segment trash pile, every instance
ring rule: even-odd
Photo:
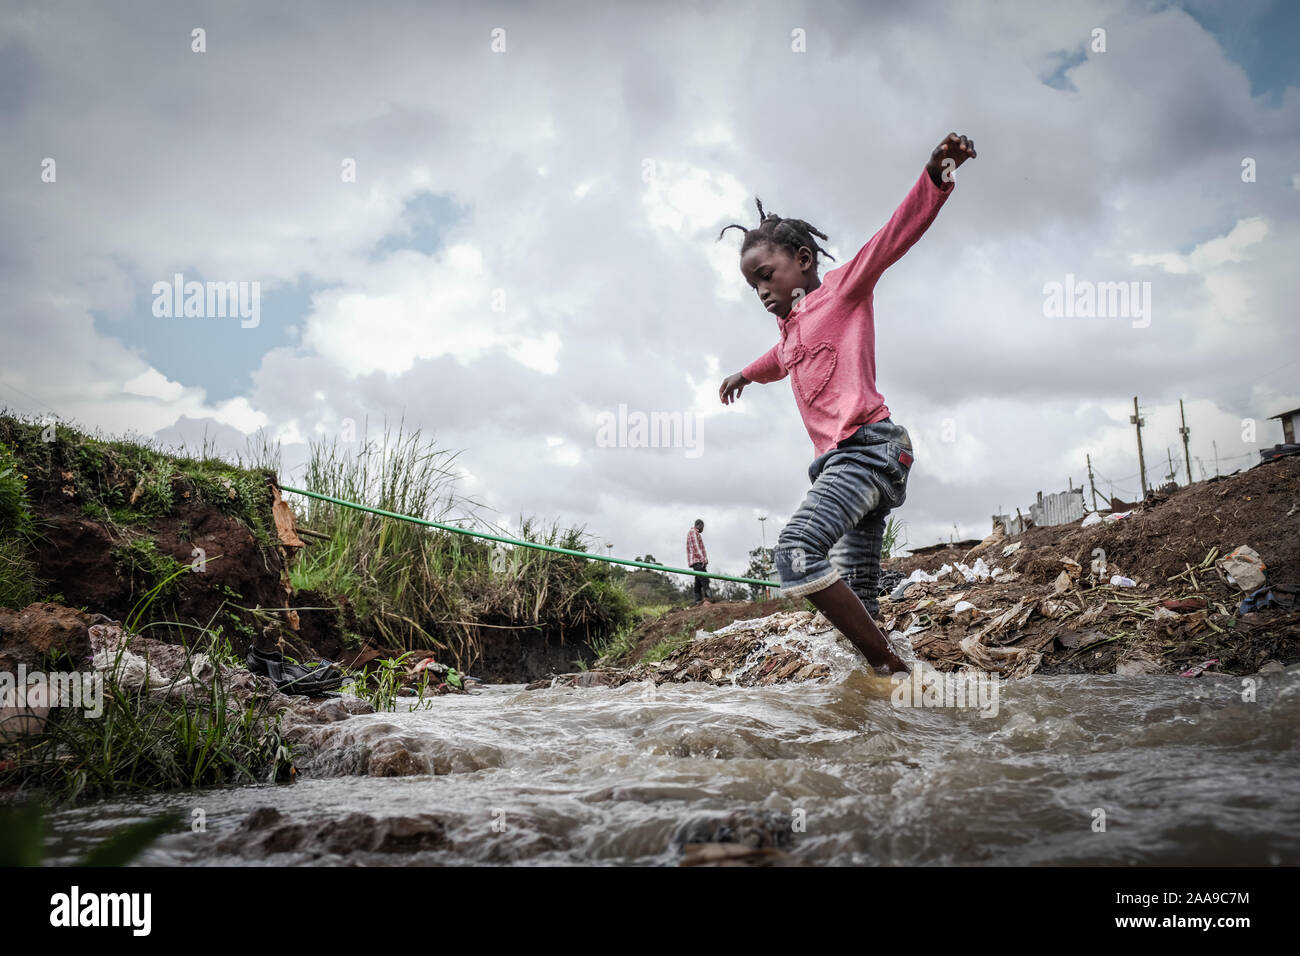
[[[959,561],[944,565],[932,573],[916,568],[896,586],[880,609],[884,628],[907,637],[919,658],[942,670],[974,667],[1014,679],[1036,672],[1048,661],[1052,671],[1103,670],[1132,676],[1173,670],[1191,678],[1232,658],[1235,669],[1251,672],[1271,660],[1300,658],[1300,618],[1295,585],[1267,582],[1266,569],[1256,550],[1244,545],[1219,558],[1217,547],[1162,581],[1148,581],[1138,572],[1127,573],[1106,562],[1103,548],[1087,569],[1072,557],[1057,557],[1054,577],[1041,557],[1034,556],[1034,575],[1028,578],[1014,563],[1010,569],[990,568],[980,558],[971,567]],[[1254,645],[1255,622],[1243,627],[1244,616],[1267,610],[1291,612],[1289,619],[1258,622],[1258,626],[1276,626],[1260,647]],[[1050,588],[1037,583],[1051,577]]]
[[[897,601],[903,600],[910,585],[918,583],[933,583],[945,578],[966,583],[974,583],[998,578],[1009,573],[1000,567],[991,570],[982,558],[977,558],[972,567],[958,561],[953,564],[946,563],[933,573],[928,573],[921,569],[914,570],[911,575],[900,581],[890,594],[890,600]],[[1013,553],[1019,546],[1010,546],[1008,553]],[[1014,580],[1013,576],[1003,580]]]
[[[292,682],[287,691],[281,691],[269,676],[256,674],[243,667],[219,663],[203,652],[126,632],[118,621],[93,624],[88,631],[94,671],[123,690],[157,696],[179,695],[207,700],[210,696],[213,684],[218,683],[233,705],[246,706],[257,700],[267,715],[282,711],[290,723],[315,723],[353,714],[373,712],[374,708],[364,700],[345,694],[327,693],[324,700],[312,700],[294,692]]]
[[[1103,515],[1098,512],[1093,512],[1087,515],[1081,522],[1081,527],[1090,527],[1097,524],[1101,524],[1104,521],[1115,522],[1129,517],[1133,511],[1125,511],[1123,512],[1113,512]]]
[[[1241,546],[1221,557],[1216,547],[1178,572],[1153,581],[1130,564],[1123,570],[1107,560],[1102,549],[1086,566],[1069,555],[1049,560],[1022,542],[1000,543],[1000,562],[951,560],[932,572],[918,566],[905,575],[893,568],[890,594],[881,600],[879,623],[897,652],[915,669],[982,671],[1013,680],[1036,673],[1113,673],[1128,677],[1165,673],[1191,678],[1207,672],[1254,673],[1300,660],[1300,606],[1295,585],[1267,581],[1267,571],[1254,548]],[[530,684],[527,688],[615,686],[648,681],[656,685],[696,681],[722,686],[756,686],[837,678],[852,670],[865,670],[865,662],[820,613],[788,610],[703,631],[659,661],[566,674]]]
[[[640,663],[628,668],[603,668],[562,675],[529,684],[527,690],[557,687],[619,686],[628,683],[649,681],[656,685],[696,681],[718,685],[749,687],[824,679],[863,665],[862,659],[820,613],[805,611],[783,611],[753,620],[740,620],[712,632],[698,630],[694,639],[674,649],[664,660]]]

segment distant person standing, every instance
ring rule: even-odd
[[[708,557],[702,538],[704,523],[702,519],[697,519],[687,535],[687,559],[689,567],[693,570],[702,572],[707,570]],[[701,576],[695,576],[695,604],[710,604],[709,579]]]

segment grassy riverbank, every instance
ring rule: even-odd
[[[102,714],[57,706],[31,721],[29,709],[0,725],[0,789],[10,796],[36,791],[67,802],[121,791],[187,788],[285,778],[294,757],[278,726],[288,698],[251,685],[232,695],[229,679],[252,681],[241,662],[250,647],[280,648],[290,660],[339,660],[358,677],[358,696],[388,706],[407,664],[429,655],[456,672],[514,681],[596,659],[595,647],[634,626],[640,617],[621,576],[606,564],[530,549],[495,546],[481,540],[308,500],[284,527],[273,511],[280,450],[266,441],[251,443],[247,456],[224,460],[210,449],[170,451],[150,443],[91,434],[70,424],[0,415],[0,669],[104,675]],[[312,443],[303,486],[317,492],[468,528],[488,528],[484,506],[459,493],[455,454],[400,428],[375,441]],[[126,640],[185,655],[174,667],[185,693],[160,692],[148,682],[130,685],[95,661],[90,634],[114,621],[125,625]],[[513,537],[585,551],[590,540],[583,530],[521,517]],[[188,671],[191,658],[216,670],[200,679]],[[294,523],[305,533],[295,544]]]

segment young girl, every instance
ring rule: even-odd
[[[796,401],[816,454],[807,472],[813,488],[781,532],[774,552],[783,597],[806,597],[862,652],[872,666],[891,673],[908,671],[877,626],[879,563],[886,514],[903,504],[912,457],[910,434],[892,419],[876,386],[872,290],[883,271],[899,259],[924,233],[956,185],[949,172],[976,155],[973,141],[952,132],[934,149],[924,171],[886,225],[870,239],[850,262],[818,278],[818,252],[830,256],[815,241],[827,236],[806,222],[764,213],[759,201],[760,226],[751,230],[734,223],[724,228],[742,228],[741,271],[765,308],[779,319],[780,341],[759,359],[722,382],[720,400],[729,405],[751,382],[768,383],[790,376]]]

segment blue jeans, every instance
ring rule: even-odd
[[[813,487],[780,533],[774,555],[783,597],[800,597],[823,589],[842,577],[874,618],[879,613],[878,590],[881,548],[888,513],[904,503],[912,455],[911,437],[905,428],[887,419],[866,425],[812,462],[808,474]]]

